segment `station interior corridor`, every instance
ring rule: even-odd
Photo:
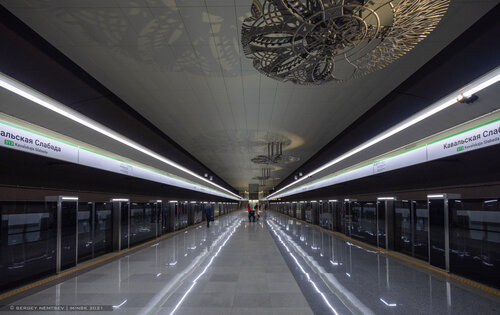
[[[500,314],[500,0],[7,0],[0,0],[0,215],[0,314],[306,314],[463,314]],[[260,213],[260,219],[251,223],[248,217]]]
[[[248,222],[246,211],[240,210],[218,218],[207,228],[203,223],[162,240],[150,242],[145,246],[96,267],[87,268],[58,282],[45,284],[24,293],[24,298],[12,297],[9,305],[109,305],[112,309],[100,312],[105,315],[110,310],[123,314],[402,314],[498,314],[500,307],[500,297],[443,276],[427,267],[383,253],[317,227],[270,211],[257,222]],[[74,312],[57,312],[57,314],[78,314]]]

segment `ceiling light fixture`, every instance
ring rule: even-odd
[[[432,195],[427,195],[427,198],[444,198],[444,194],[434,194]]]
[[[471,96],[466,96],[462,93],[457,96],[457,102],[462,103],[470,104],[474,102],[478,99],[478,96],[474,94],[470,95]]]
[[[330,81],[342,81],[361,76],[383,68],[411,50],[435,28],[448,8],[450,0],[402,0],[398,1],[320,0],[254,0],[251,9],[252,15],[243,22],[241,39],[245,55],[252,60],[254,67],[260,72],[278,81],[289,81],[300,84],[319,84]]]
[[[75,201],[79,200],[79,197],[70,197],[64,196],[60,199],[67,201],[67,200],[71,201]]]
[[[322,171],[327,168],[340,162],[355,154],[360,152],[402,131],[435,114],[440,112],[457,103],[457,95],[463,94],[465,96],[470,96],[500,81],[500,67],[498,67],[493,70],[480,77],[458,91],[447,96],[423,110],[413,115],[391,128],[336,158],[304,176],[280,189],[268,196],[267,198],[271,197],[288,188]]]
[[[59,114],[121,143],[145,154],[162,162],[210,184],[240,199],[238,195],[225,188],[218,185],[182,166],[164,157],[141,145],[123,136],[101,124],[85,116],[78,112],[55,100],[16,80],[0,72],[0,86],[18,95]]]

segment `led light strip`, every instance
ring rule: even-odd
[[[59,114],[89,128],[115,140],[162,162],[178,169],[188,174],[204,181],[240,199],[240,196],[217,184],[166,158],[139,144],[125,137],[97,122],[87,117],[57,101],[10,77],[0,72],[0,86],[12,92],[33,102]]]
[[[268,200],[278,193],[322,171],[327,168],[336,164],[394,135],[443,110],[457,103],[460,95],[468,97],[500,81],[500,67],[498,67],[493,70],[473,81],[466,86],[442,99],[430,106],[375,137],[336,158],[284,187],[264,198]]]

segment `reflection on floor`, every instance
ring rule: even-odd
[[[245,213],[241,211],[217,219],[209,228],[200,226],[162,241],[15,302],[14,305],[111,305],[113,310],[122,314],[364,314],[408,313],[435,314],[491,314],[500,312],[500,300],[477,290],[460,286],[439,275],[346,241],[316,228],[274,213],[268,215],[268,219],[250,223],[245,218]]]
[[[326,313],[329,308],[331,313],[378,314],[500,314],[500,298],[473,287],[469,287],[433,272],[345,240],[317,228],[274,212],[268,224],[277,242],[284,248],[282,252],[291,270],[298,269],[294,274],[313,309],[314,313]],[[323,300],[322,303],[311,303],[312,299]],[[315,290],[313,286],[318,286],[320,290]],[[305,277],[296,277],[304,273]],[[318,291],[325,292],[324,297]],[[317,308],[322,304],[323,310]],[[286,259],[287,255],[293,258]]]
[[[113,311],[125,314],[301,314],[312,314],[311,309],[279,251],[263,219],[255,223],[246,221],[244,212],[239,212],[219,218],[208,228],[201,226],[157,243],[149,247],[59,284],[15,302],[16,305],[112,305]]]

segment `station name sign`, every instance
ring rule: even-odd
[[[377,161],[349,171],[340,173],[293,189],[278,195],[275,198],[296,194],[361,178],[430,161],[495,145],[500,143],[500,118],[484,124],[476,126],[452,135],[407,151],[403,153]]]
[[[46,157],[65,161],[77,164],[144,179],[168,185],[179,187],[204,193],[234,199],[233,197],[218,191],[189,182],[173,176],[169,176],[160,171],[156,171],[126,162],[117,158],[109,156],[57,139],[24,128],[5,121],[0,120],[0,147],[17,150]]]
[[[500,143],[500,120],[492,123],[477,127],[459,134],[428,144],[427,147],[428,160],[431,160],[466,152],[479,149],[485,147]]]
[[[76,146],[67,144],[61,141],[52,139],[26,130],[8,125],[0,124],[0,145],[6,147],[26,152],[75,163],[78,163],[78,147]]]

